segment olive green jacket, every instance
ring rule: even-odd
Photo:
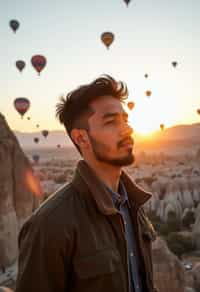
[[[19,236],[19,268],[15,292],[129,292],[127,250],[122,216],[115,207],[110,194],[87,164],[82,159],[78,164],[74,177],[71,183],[64,186],[44,202],[27,221],[23,226]],[[121,173],[121,179],[126,188],[131,208],[131,216],[133,221],[140,257],[140,268],[145,291],[150,292],[154,291],[151,249],[151,244],[155,237],[155,232],[150,222],[145,215],[142,206],[152,195],[141,189],[132,182],[125,172]]]

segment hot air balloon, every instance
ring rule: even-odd
[[[132,110],[134,108],[135,104],[134,102],[128,102],[127,105],[130,110]]]
[[[39,138],[38,137],[34,137],[34,142],[37,143],[39,142]]]
[[[26,64],[25,63],[23,60],[20,60],[16,61],[16,66],[19,71],[20,71],[21,73],[24,68]]]
[[[40,125],[38,124],[36,124],[36,128],[39,128]]]
[[[27,117],[27,120],[30,120],[31,118],[32,117]]]
[[[128,5],[131,0],[124,0],[124,2],[126,3],[127,7]]]
[[[31,63],[32,65],[38,73],[40,76],[40,73],[44,68],[45,67],[47,62],[45,57],[41,55],[36,55],[31,58]]]
[[[165,127],[164,124],[160,124],[160,129],[163,131]]]
[[[40,155],[36,154],[34,154],[33,153],[32,158],[35,163],[38,163],[40,158]]]
[[[171,63],[173,67],[176,67],[178,64],[178,62],[176,61],[174,61]]]
[[[101,34],[101,39],[103,43],[104,43],[108,50],[110,46],[114,40],[114,34],[111,32],[105,32]]]
[[[18,111],[22,118],[24,117],[22,116],[26,113],[30,106],[30,102],[27,98],[19,97],[21,98],[16,98],[14,101],[14,106],[17,111]]]
[[[148,78],[148,74],[145,74],[144,77],[147,78]]]
[[[11,20],[9,23],[10,26],[14,33],[16,33],[17,29],[19,28],[20,24],[18,20]]]
[[[43,129],[42,134],[45,138],[48,136],[49,132],[48,130],[44,130]]]
[[[152,93],[150,90],[148,90],[145,92],[146,96],[150,97]]]
[[[198,109],[197,110],[197,114],[199,114],[200,116],[200,108]]]

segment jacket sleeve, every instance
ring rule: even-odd
[[[38,222],[33,224],[31,220],[25,223],[19,235],[19,250],[18,269],[18,273],[15,292],[63,292],[70,291],[70,272],[71,270],[70,239],[67,231],[61,232],[57,227],[49,227],[48,224],[39,224]]]

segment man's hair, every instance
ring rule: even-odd
[[[56,116],[59,120],[61,124],[64,124],[66,130],[70,138],[72,129],[76,128],[89,130],[88,121],[88,117],[93,114],[92,108],[90,107],[90,103],[95,100],[101,98],[102,96],[109,95],[123,102],[127,99],[128,94],[128,90],[126,84],[121,81],[117,81],[109,75],[103,75],[92,82],[88,84],[83,85],[72,91],[67,94],[66,98],[61,97],[60,101],[56,106]]]

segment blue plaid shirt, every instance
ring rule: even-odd
[[[114,204],[121,214],[123,218],[125,227],[125,235],[127,244],[128,258],[129,278],[131,290],[131,292],[143,292],[140,274],[139,273],[139,260],[137,248],[136,244],[134,231],[133,229],[134,227],[129,213],[129,209],[130,205],[128,199],[127,193],[125,188],[121,181],[119,187],[119,193],[114,193],[111,189],[107,187],[111,193]]]

